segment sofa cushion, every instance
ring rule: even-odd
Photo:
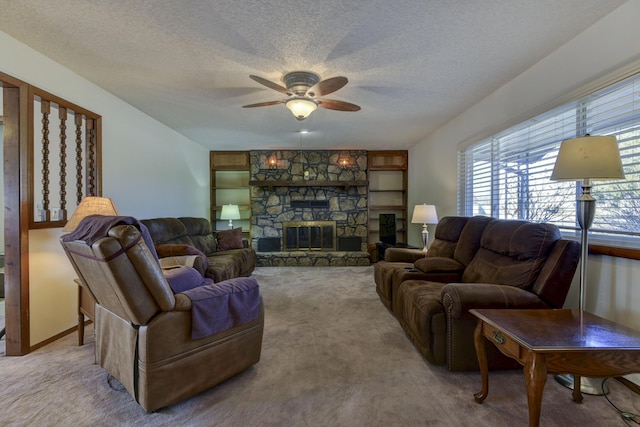
[[[254,268],[256,263],[256,254],[254,250],[250,248],[236,249],[216,252],[208,257],[209,263],[205,276],[213,278],[215,282],[223,281],[232,278],[250,275]]]
[[[556,241],[560,239],[560,233],[556,226],[549,224],[532,223],[523,221],[504,221],[493,221],[487,225],[481,239],[480,248],[465,270],[462,278],[463,282],[489,283],[513,286],[529,289],[535,281],[546,258]]]
[[[431,244],[427,253],[427,257],[444,257],[453,258],[454,252],[462,231],[469,218],[463,217],[449,216],[441,219],[436,228],[434,235],[434,240]]]
[[[209,255],[217,251],[216,244],[216,240],[212,232],[211,222],[206,218],[184,217],[180,217],[179,220],[184,224],[186,232],[189,235],[195,246],[205,254]]]
[[[460,234],[459,242],[456,246],[453,256],[454,259],[464,266],[468,265],[475,255],[479,248],[482,236],[487,225],[495,220],[494,218],[481,216],[474,216],[468,220],[464,228]]]
[[[146,226],[153,241],[156,246],[164,244],[183,244],[193,246],[195,245],[191,238],[190,238],[184,225],[181,221],[176,218],[158,218],[154,219],[140,220]]]
[[[242,237],[242,228],[233,228],[235,229],[218,231],[216,232],[217,244],[218,251],[224,251],[234,249],[243,249],[244,245]]]

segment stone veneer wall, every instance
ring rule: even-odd
[[[346,187],[340,182],[367,181],[367,152],[362,150],[340,151],[326,150],[322,151],[279,150],[263,151],[250,151],[251,181],[264,182],[264,185],[251,185],[252,231],[252,247],[257,250],[259,237],[282,237],[282,223],[286,221],[336,221],[336,237],[346,237],[357,236],[362,238],[361,252],[367,252],[368,205],[366,185]],[[296,251],[291,253],[272,253],[258,254],[258,265],[273,265],[266,260],[280,259],[278,265],[354,265],[354,261],[343,264],[339,258],[359,258],[355,265],[363,265],[362,256],[354,254],[344,255],[313,252],[311,255]],[[329,208],[294,208],[290,206],[292,200],[329,200]],[[287,186],[268,186],[270,181],[287,181],[291,183]],[[321,186],[296,186],[296,182],[316,182]],[[348,158],[349,165],[344,168],[337,163],[344,158]],[[273,169],[270,166],[270,159],[276,159],[277,163]],[[296,264],[290,258],[297,258]]]

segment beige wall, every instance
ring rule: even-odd
[[[459,146],[478,141],[497,131],[541,113],[598,84],[634,70],[640,72],[640,31],[637,24],[640,20],[640,1],[629,1],[519,76],[432,134],[409,151],[409,205],[426,202],[436,205],[440,216],[456,214],[457,151]],[[588,267],[590,281],[587,287],[587,310],[640,330],[640,287],[631,277],[640,275],[640,261],[591,255]],[[575,278],[566,306],[577,308],[577,281]],[[409,243],[419,244],[419,226],[411,225]]]
[[[121,214],[144,218],[160,216],[194,216],[209,217],[209,175],[208,150],[184,137],[81,77],[0,31],[0,50],[4,59],[0,63],[0,71],[27,82],[101,115],[103,120],[103,195],[112,198]],[[30,235],[30,312],[31,346],[74,326],[77,321],[76,307],[77,295],[72,268],[61,250],[58,240],[62,232],[58,229],[45,230],[31,230]]]

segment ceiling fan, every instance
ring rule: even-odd
[[[250,75],[249,77],[255,81],[270,88],[287,95],[288,98],[275,101],[270,101],[246,105],[242,108],[249,108],[283,104],[289,109],[298,120],[304,120],[314,111],[319,107],[333,110],[344,111],[359,111],[361,108],[357,105],[343,101],[327,99],[317,99],[317,98],[334,92],[342,88],[348,83],[348,79],[342,76],[338,76],[323,80],[315,73],[304,71],[296,71],[285,74],[282,80],[285,86],[278,84],[258,76]]]

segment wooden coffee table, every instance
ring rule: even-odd
[[[504,354],[517,360],[524,366],[524,371],[529,411],[529,426],[539,426],[542,395],[548,374],[572,374],[574,378],[573,400],[579,404],[583,399],[580,390],[580,376],[599,378],[617,376],[640,372],[640,332],[605,319],[590,313],[564,309],[554,310],[532,309],[528,310],[512,309],[473,309],[469,311],[479,319],[474,335],[474,341],[480,367],[482,382],[482,390],[474,395],[476,403],[482,403],[488,394],[488,368],[484,342],[490,341]]]

